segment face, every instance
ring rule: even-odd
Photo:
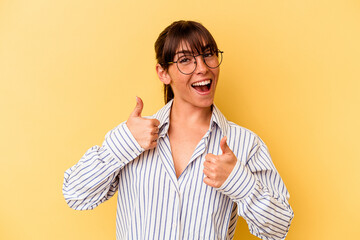
[[[170,82],[172,88],[174,93],[174,100],[178,104],[187,104],[196,107],[205,108],[209,107],[213,104],[217,82],[218,82],[219,71],[220,71],[219,67],[214,69],[210,68],[205,64],[201,55],[196,57],[196,68],[194,72],[190,75],[186,75],[180,72],[176,64],[171,64],[168,69],[168,75]],[[184,55],[184,52],[191,52],[191,50],[186,44],[182,44],[178,49],[173,61],[176,61]],[[202,53],[194,53],[195,56]]]

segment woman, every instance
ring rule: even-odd
[[[293,212],[288,202],[289,194],[273,164],[265,144],[256,134],[227,120],[213,103],[222,59],[222,54],[208,30],[199,23],[191,21],[177,21],[168,26],[159,36],[155,44],[157,61],[156,70],[160,79],[164,84],[165,101],[166,105],[150,118],[140,117],[143,106],[142,99],[137,98],[137,104],[127,121],[122,123],[107,133],[102,147],[96,146],[89,149],[77,164],[65,172],[63,192],[69,206],[79,210],[92,209],[110,198],[118,189],[117,223],[116,234],[118,239],[233,239],[238,214],[247,221],[251,233],[263,239],[283,239],[286,235],[293,217]]]

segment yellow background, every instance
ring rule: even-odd
[[[126,119],[135,105],[135,95],[141,96],[145,104],[143,115],[151,115],[163,106],[162,86],[155,73],[155,57],[153,45],[159,33],[173,21],[183,19],[200,21],[211,31],[224,55],[215,102],[228,119],[254,131],[267,143],[274,162],[291,195],[290,202],[295,214],[287,239],[291,240],[324,239],[357,239],[360,234],[359,212],[360,195],[359,191],[360,79],[360,2],[356,0],[336,0],[214,1],[157,1],[109,0],[105,1],[75,0],[50,1],[40,0],[25,1],[15,0],[1,0],[0,5],[0,104],[1,109],[0,228],[0,239],[115,239],[116,198],[111,199],[92,211],[74,211],[66,205],[62,195],[63,172],[78,161],[89,147],[101,144],[107,132]],[[248,232],[245,220],[239,220],[235,239],[257,239]]]

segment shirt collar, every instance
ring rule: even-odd
[[[163,108],[162,108],[155,114],[152,116],[157,119],[158,119],[160,123],[159,128],[159,138],[164,136],[167,134],[169,126],[170,111],[172,106],[173,100],[172,98]],[[228,127],[228,122],[226,118],[225,117],[216,106],[217,105],[213,104],[213,109],[208,133],[211,132],[214,126],[218,126],[220,128],[222,135],[222,137],[227,135]]]

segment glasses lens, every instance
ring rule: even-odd
[[[204,60],[206,64],[209,68],[218,68],[222,61],[222,52],[218,50],[219,51],[214,52],[210,52],[206,53],[203,54]]]
[[[190,74],[195,71],[196,65],[194,56],[190,55],[184,55],[180,57],[179,58],[177,61],[177,65],[179,70],[184,74]]]
[[[178,68],[180,72],[187,75],[191,74],[195,71],[196,67],[196,58],[192,55],[181,55],[176,62]],[[202,54],[205,64],[210,68],[218,68],[221,63],[223,58],[222,54],[223,52],[219,50],[218,50],[214,52],[213,51],[209,51]]]

